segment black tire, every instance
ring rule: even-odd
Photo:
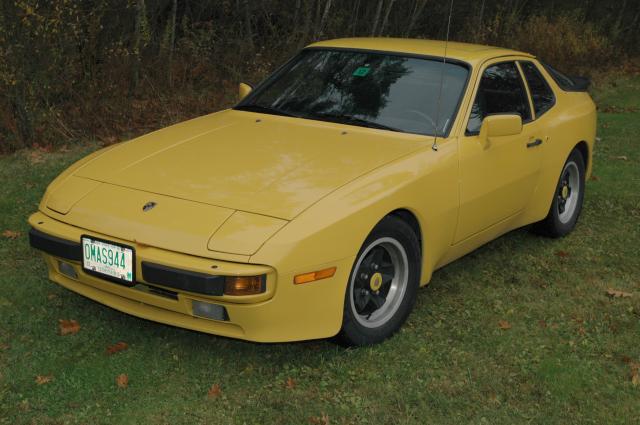
[[[418,238],[412,228],[404,221],[394,216],[386,216],[370,233],[359,252],[354,263],[346,289],[342,329],[337,337],[344,344],[350,346],[362,346],[376,344],[392,336],[403,324],[412,310],[419,285],[421,262],[421,250]]]
[[[554,238],[563,237],[573,230],[577,222],[582,209],[585,189],[585,160],[578,149],[574,149],[569,156],[564,165],[558,181],[551,206],[545,219],[532,225],[535,233]],[[575,193],[576,187],[570,188],[569,180],[574,179],[571,175],[572,171],[578,173],[575,177],[574,185],[575,187],[577,182],[577,195],[574,200],[576,205],[571,205],[571,212],[566,210],[568,204],[571,199],[570,196]],[[566,197],[565,187],[569,188],[569,198]]]

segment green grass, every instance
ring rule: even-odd
[[[631,384],[629,360],[640,362],[640,144],[640,111],[601,114],[594,172],[597,178],[588,183],[583,214],[575,231],[565,239],[553,240],[534,236],[524,229],[515,231],[435,273],[429,286],[420,290],[415,310],[400,333],[380,346],[346,350],[329,341],[262,345],[211,336],[157,324],[116,312],[48,282],[42,260],[28,248],[26,216],[35,209],[46,184],[67,165],[96,146],[46,155],[44,162],[33,164],[32,152],[0,157],[0,232],[9,228],[23,233],[17,240],[0,237],[0,424],[38,423],[295,424],[320,423],[326,414],[330,424],[463,424],[570,424],[574,423],[621,424],[640,423],[640,387]],[[601,89],[595,96],[602,105],[623,107],[640,104],[640,78],[634,78]],[[76,336],[58,336],[58,319],[77,319],[82,327]],[[129,343],[129,350],[110,356],[105,353],[106,347],[119,341]],[[611,299],[604,293],[609,287],[632,293],[633,297]],[[129,376],[129,388],[119,389],[114,378],[123,372]],[[221,396],[208,399],[207,392],[213,383],[221,386]],[[36,385],[35,376],[52,374],[54,378],[49,384]],[[513,327],[503,331],[497,324],[507,320]],[[295,388],[286,388],[287,377],[295,380]]]

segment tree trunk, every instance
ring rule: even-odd
[[[177,0],[173,0],[171,13],[170,20],[170,33],[169,40],[168,71],[168,76],[169,86],[173,88],[173,76],[172,72],[173,64],[173,59],[175,44],[176,23],[177,7]]]
[[[250,4],[250,0],[243,0],[244,17],[245,39],[248,45],[250,52],[254,52],[255,48],[253,40],[253,35],[251,15]]]
[[[332,0],[326,0],[325,6],[320,22],[317,33],[315,34],[315,38],[317,38],[321,36],[324,30],[332,3]]]
[[[429,0],[416,0],[416,3],[404,34],[405,37],[410,37],[412,31],[415,25],[421,16],[424,9],[428,1]]]
[[[299,24],[301,7],[301,0],[296,0],[293,17],[292,18],[292,25],[291,36],[292,34],[294,40],[300,33],[300,28]]]
[[[312,22],[312,4],[307,3],[308,0],[304,0],[305,6],[303,9],[304,11],[304,23],[302,31],[301,36],[297,44],[298,51],[304,46],[307,41]]]
[[[131,79],[129,91],[129,96],[133,96],[137,89],[139,84],[139,78],[141,58],[143,21],[145,18],[145,5],[144,0],[136,0],[136,9],[133,46],[134,58],[131,71]]]
[[[34,132],[31,117],[26,107],[25,90],[23,84],[19,84],[10,100],[11,111],[15,120],[18,139],[20,144],[16,147],[24,147],[30,145],[34,140]]]
[[[381,15],[382,8],[383,6],[384,0],[379,0],[378,3],[373,23],[373,26],[370,34],[373,38],[377,33],[378,23],[380,19]]]
[[[389,0],[385,14],[381,25],[378,34],[380,36],[382,36],[387,25],[390,14],[395,1],[396,0]]]
[[[351,35],[354,36],[356,35],[358,20],[359,11],[360,5],[360,0],[357,0],[354,2],[354,6],[351,17],[352,25]]]

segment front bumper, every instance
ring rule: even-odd
[[[335,277],[303,285],[293,285],[293,276],[302,270],[279,273],[270,266],[222,261],[182,254],[95,233],[58,221],[38,212],[30,217],[29,222],[34,230],[31,239],[33,247],[43,251],[50,279],[64,287],[115,309],[138,317],[207,333],[260,342],[280,342],[331,337],[340,330],[345,289],[353,259],[349,258],[327,264],[316,265],[318,270],[326,266],[337,266]],[[74,246],[79,246],[80,237],[84,234],[134,246],[136,253],[136,285],[126,286],[85,273],[81,265],[80,254],[74,254]],[[188,287],[189,290],[171,285],[150,284],[144,280],[142,263],[159,265],[198,275],[221,276],[246,276],[265,275],[265,292],[257,295],[245,296],[216,295],[218,291],[202,291],[198,288]],[[224,308],[225,314],[223,321],[194,316],[193,301],[207,302]],[[69,265],[75,273],[69,274]],[[302,271],[314,270],[313,266]]]

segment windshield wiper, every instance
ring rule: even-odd
[[[367,120],[344,114],[332,113],[315,113],[307,118],[318,119],[336,122],[346,124],[351,124],[365,127],[385,130],[399,132],[403,131],[399,129],[372,121]]]
[[[256,104],[247,104],[245,105],[241,105],[234,108],[236,110],[241,110],[253,112],[263,113],[283,116],[292,117],[298,117],[298,116],[288,112],[279,109],[274,107],[265,106]]]

